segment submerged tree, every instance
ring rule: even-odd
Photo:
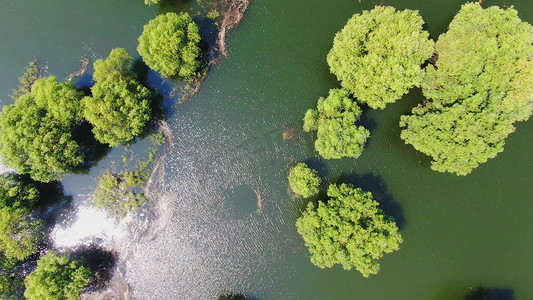
[[[0,250],[6,259],[23,260],[38,250],[38,245],[43,236],[43,224],[41,220],[33,220],[30,215],[31,209],[37,201],[39,196],[39,192],[33,185],[22,182],[18,177],[11,175],[2,175],[0,178]]]
[[[370,134],[369,131],[362,126],[355,125],[356,121],[360,118],[362,112],[355,101],[351,99],[348,91],[343,89],[332,89],[326,99],[322,98],[318,100],[317,110],[310,109],[305,113],[303,129],[307,132],[317,130],[317,139],[315,142],[315,148],[321,156],[327,159],[334,158],[350,157],[357,158],[361,155],[366,141]]]
[[[318,189],[320,183],[320,179],[316,170],[310,168],[304,163],[300,163],[293,167],[288,176],[289,183],[292,191],[297,194],[307,198],[317,194],[319,190]]]
[[[346,25],[335,37],[333,46],[327,58],[331,71],[341,82],[342,86],[352,92],[359,101],[366,103],[372,108],[385,108],[386,104],[395,102],[411,88],[420,85],[424,75],[421,65],[434,54],[434,42],[428,39],[430,34],[422,29],[424,22],[418,11],[409,10],[397,11],[393,7],[379,6],[371,10],[353,16]]]
[[[30,93],[33,85],[38,79],[42,78],[42,69],[36,61],[31,61],[23,75],[19,79],[20,85],[18,89],[13,91],[12,98],[17,99],[22,95]]]
[[[138,81],[132,69],[132,61],[125,49],[117,48],[112,50],[107,60],[97,60],[94,64],[94,77],[95,84],[92,88],[92,97],[84,97],[85,107],[84,114],[86,119],[93,125],[93,133],[96,139],[111,146],[130,141],[142,132],[151,117],[150,98],[152,93]]]
[[[502,9],[494,6],[484,10],[477,2],[464,5],[450,24],[448,32],[440,36],[436,45],[438,57],[435,66],[429,64],[423,87],[423,94],[430,100],[414,108],[411,116],[402,116],[400,126],[405,128],[401,134],[402,139],[433,159],[431,169],[443,172],[450,172],[459,175],[467,175],[476,167],[504,150],[505,138],[515,130],[514,122],[527,120],[533,111],[533,26],[520,20],[514,8]]]
[[[28,300],[57,299],[79,299],[81,290],[86,287],[92,274],[91,270],[83,265],[83,261],[72,259],[68,254],[59,254],[51,251],[39,259],[37,263],[37,268],[25,279],[26,289],[24,294]]]
[[[158,16],[152,20],[145,26],[142,34],[139,38],[139,44],[137,49],[146,64],[154,70],[159,72],[162,76],[167,78],[177,76],[185,80],[189,80],[198,75],[198,70],[200,66],[200,52],[199,43],[201,39],[198,27],[192,20],[188,13],[169,13]]]
[[[307,209],[296,222],[297,230],[302,236],[311,254],[311,262],[321,268],[331,267],[335,264],[341,264],[343,268],[348,270],[354,267],[366,277],[379,271],[378,259],[382,257],[384,253],[390,253],[399,249],[399,245],[403,241],[396,224],[392,218],[385,215],[378,207],[378,203],[372,199],[372,194],[346,184],[328,186],[328,192],[329,200],[325,202],[319,201],[317,209],[313,203],[309,203]]]
[[[77,142],[73,137],[72,133],[73,127],[82,121],[81,99],[83,94],[75,89],[70,82],[58,83],[55,77],[48,77],[38,80],[34,83],[30,93],[20,96],[14,104],[5,106],[0,116],[0,154],[3,158],[3,162],[8,166],[14,168],[18,173],[28,174],[35,180],[46,182],[59,179],[66,173],[71,171],[83,162],[83,155]]]

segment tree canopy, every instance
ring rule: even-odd
[[[93,133],[96,139],[111,146],[130,141],[142,132],[151,117],[151,111],[150,102],[151,92],[138,81],[135,74],[132,70],[132,61],[125,49],[117,48],[112,50],[107,60],[97,60],[94,64],[94,77],[95,84],[92,88],[92,96],[84,98],[85,105],[84,116],[93,126]]]
[[[378,272],[380,267],[378,260],[385,253],[390,253],[399,249],[399,245],[403,240],[393,219],[383,214],[382,210],[378,208],[378,203],[372,198],[372,194],[346,184],[330,185],[328,189],[329,201],[319,201],[316,209],[314,203],[309,203],[307,209],[296,222],[297,230],[302,236],[311,254],[311,262],[321,268],[331,267],[335,264],[341,264],[343,268],[348,270],[354,267],[365,277]]]
[[[137,49],[146,64],[154,70],[159,72],[165,78],[177,76],[186,80],[190,80],[198,74],[198,70],[200,66],[200,52],[199,43],[201,39],[198,27],[193,21],[188,13],[169,13],[160,15],[153,19],[145,26],[142,34],[139,38],[139,44]]]
[[[83,94],[75,89],[70,82],[58,83],[56,77],[48,77],[37,80],[34,84],[30,92],[19,97],[14,104],[5,106],[0,114],[0,154],[3,158],[4,164],[14,169],[20,174],[28,174],[35,180],[46,182],[59,179],[66,173],[83,162],[83,155],[77,142],[73,137],[72,132],[73,127],[82,121],[82,109],[80,101]]]
[[[385,108],[386,104],[395,102],[411,88],[420,85],[424,75],[421,65],[434,54],[434,42],[428,39],[430,34],[422,29],[424,22],[418,11],[409,10],[397,11],[393,7],[383,6],[377,6],[373,10],[354,15],[340,32],[336,34],[332,48],[326,58],[332,72],[341,82],[342,86],[352,92],[359,101],[366,103],[372,108]]]
[[[513,122],[527,120],[533,111],[533,26],[521,21],[513,7],[503,9],[494,6],[484,9],[477,3],[464,4],[449,26],[447,33],[441,35],[436,45],[438,59],[434,65],[428,65],[426,78],[422,86],[424,95],[431,100],[414,108],[411,116],[402,116],[400,126],[404,128],[401,134],[402,139],[433,159],[431,169],[443,172],[450,172],[459,175],[467,175],[476,167],[504,150],[505,138],[515,130]]]
[[[158,4],[160,0],[144,0],[144,3],[148,5],[154,5]]]
[[[31,209],[38,199],[39,195],[39,191],[32,185],[27,183],[23,183],[19,178],[13,175],[2,175],[0,178],[0,250],[7,259],[22,260],[34,253],[37,252],[39,243],[42,239],[42,234],[43,224],[41,220],[33,220],[30,215]]]
[[[307,198],[317,194],[319,190],[320,179],[316,170],[310,168],[304,163],[300,163],[293,167],[288,176],[289,183],[292,191],[297,194]]]
[[[303,129],[307,132],[317,130],[317,139],[315,142],[315,148],[321,156],[327,159],[334,158],[351,157],[356,158],[360,156],[364,148],[364,144],[370,135],[369,131],[362,126],[355,125],[356,121],[360,118],[362,111],[354,100],[350,98],[350,93],[344,89],[331,89],[327,98],[320,98],[318,101],[317,110],[310,109],[305,113]]]
[[[84,266],[82,261],[78,260],[73,260],[68,254],[60,254],[50,251],[38,260],[36,269],[25,279],[26,290],[24,294],[28,300],[60,300],[65,299],[72,300],[80,298],[80,290],[86,287],[92,274],[90,269]]]

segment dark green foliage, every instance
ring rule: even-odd
[[[39,194],[38,190],[32,185],[23,183],[17,177],[10,175],[4,175],[0,177],[0,250],[7,259],[23,260],[38,250],[38,245],[42,238],[43,225],[41,220],[34,220],[30,217],[31,209],[38,199]]]
[[[199,34],[198,26],[193,22],[191,17],[186,13],[169,13],[158,16],[152,20],[145,26],[142,34],[139,38],[139,44],[137,49],[146,64],[154,70],[159,72],[162,76],[167,78],[177,76],[185,80],[189,80],[198,75],[200,51],[199,44],[201,38]]]
[[[15,269],[17,262],[15,259],[7,259],[4,255],[0,253],[0,299],[21,299],[24,291],[24,280],[17,273],[16,275]]]
[[[68,300],[80,299],[80,291],[87,285],[92,274],[89,268],[83,266],[83,262],[79,260],[74,260],[68,255],[64,254],[60,254],[50,251],[44,256],[40,258],[37,264],[37,268],[25,279],[26,289],[24,295],[30,300],[55,300],[70,299]]]
[[[396,11],[393,7],[379,6],[372,10],[354,15],[336,36],[331,50],[327,58],[331,71],[340,80],[343,87],[351,91],[358,100],[367,104],[372,108],[385,108],[386,104],[395,102],[411,88],[420,85],[424,75],[421,65],[434,54],[434,42],[428,39],[429,33],[421,29],[424,21],[417,11],[410,10]]]
[[[97,60],[94,64],[95,71],[93,77],[96,83],[92,88],[92,97],[84,97],[85,107],[84,114],[86,119],[93,125],[93,133],[96,139],[111,146],[130,141],[142,132],[151,117],[150,98],[152,93],[138,81],[133,71],[131,58],[123,48],[117,48],[112,50],[107,60]]]
[[[19,79],[20,85],[18,89],[13,91],[12,98],[17,99],[22,95],[30,93],[33,85],[35,81],[36,81],[42,77],[42,72],[41,68],[36,61],[31,61],[23,75]]]
[[[366,277],[379,271],[378,259],[382,257],[384,253],[390,253],[399,249],[402,238],[397,226],[393,219],[385,215],[378,207],[378,203],[372,199],[372,194],[346,184],[328,186],[328,194],[330,198],[327,202],[319,201],[317,209],[313,203],[309,203],[307,209],[296,222],[297,230],[302,236],[311,254],[311,261],[320,268],[331,267],[335,264],[341,264],[343,268],[348,270],[354,267]]]
[[[83,93],[78,92],[70,82],[58,83],[55,77],[48,77],[35,81],[31,93],[21,96],[13,105],[5,106],[0,116],[0,154],[3,158],[6,165],[13,168],[22,174],[29,174],[35,180],[46,182],[57,180],[83,162],[83,156],[79,146],[72,136],[72,128],[81,122],[82,118],[81,98]]]
[[[343,89],[332,89],[326,99],[322,98],[318,100],[317,110],[308,110],[305,116],[303,127],[305,131],[317,130],[317,139],[315,142],[315,148],[321,156],[327,159],[334,158],[351,157],[356,158],[360,156],[364,148],[365,143],[370,134],[368,130],[361,126],[354,125],[360,117],[362,112],[354,100],[352,100],[348,91]]]
[[[291,189],[293,192],[306,198],[310,197],[318,193],[318,188],[320,184],[320,179],[316,170],[310,168],[304,163],[299,163],[293,168],[291,170],[288,176],[288,178]]]
[[[514,122],[528,119],[533,109],[533,26],[521,21],[513,8],[503,9],[492,7],[484,9],[477,3],[464,4],[451,23],[448,32],[440,36],[436,46],[439,57],[434,66],[428,66],[426,79],[423,85],[424,95],[431,100],[424,103],[413,109],[413,116],[402,116],[400,126],[405,128],[401,134],[402,139],[433,159],[432,169],[443,172],[450,172],[460,175],[467,175],[476,167],[504,150],[505,138],[515,130]]]

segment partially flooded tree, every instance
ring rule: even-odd
[[[320,184],[320,179],[316,170],[310,168],[304,163],[300,163],[292,168],[288,176],[289,183],[292,191],[297,194],[307,198],[317,194],[319,190],[318,188]]]
[[[27,299],[31,300],[54,299],[80,299],[80,293],[83,288],[86,287],[92,274],[91,270],[84,266],[83,261],[73,259],[67,254],[59,254],[50,250],[47,254],[40,258],[37,264],[37,268],[25,279],[26,290],[24,294]]]
[[[531,116],[533,108],[533,26],[520,20],[514,8],[502,9],[494,6],[484,10],[479,3],[464,4],[449,26],[448,32],[440,36],[436,45],[438,58],[435,64],[427,66],[427,75],[422,87],[424,95],[431,100],[414,108],[411,116],[402,116],[400,126],[404,128],[401,134],[402,139],[433,159],[431,169],[438,171],[466,175],[481,164],[503,151],[506,137],[515,130],[514,122],[527,120]]]
[[[72,134],[73,127],[82,121],[82,112],[81,99],[83,95],[70,82],[58,83],[56,77],[47,77],[38,80],[33,84],[31,92],[20,96],[14,104],[5,106],[0,114],[0,154],[3,158],[4,164],[15,169],[18,173],[30,175],[33,179],[44,182],[60,179],[66,173],[70,172],[83,162],[83,154],[78,143],[74,138]]]
[[[403,240],[394,219],[385,215],[382,210],[378,208],[378,203],[372,198],[372,194],[346,184],[330,185],[328,189],[328,201],[319,201],[317,208],[313,203],[309,203],[307,209],[296,222],[297,230],[303,238],[311,254],[311,262],[321,268],[331,267],[336,264],[341,264],[344,269],[348,270],[354,267],[365,277],[378,272],[380,266],[378,261],[384,254],[398,250]]]
[[[340,32],[335,37],[333,46],[327,57],[331,72],[337,76],[343,87],[353,93],[358,100],[373,108],[385,108],[386,104],[395,102],[411,88],[420,85],[424,76],[424,72],[421,65],[434,54],[434,42],[428,39],[430,34],[422,28],[424,21],[417,11],[410,10],[396,11],[394,7],[378,6],[372,10],[354,15]]]
[[[138,135],[142,133],[146,125],[151,118],[151,109],[150,104],[151,92],[138,81],[136,76],[132,69],[132,60],[124,48],[117,48],[112,50],[108,58],[104,60],[97,60],[94,64],[94,77],[95,85],[91,88],[92,96],[84,98],[85,107],[84,116],[93,126],[93,133],[96,139],[103,143],[113,146],[133,140]]]
[[[312,109],[308,110],[304,118],[304,123],[303,127],[304,131],[317,131],[317,138],[315,142],[315,148],[321,156],[327,159],[347,157],[358,158],[363,151],[365,142],[370,135],[369,131],[362,126],[358,126],[354,123],[360,118],[362,112],[355,101],[350,97],[350,93],[346,90],[342,89],[331,89],[327,98],[319,98],[316,111]]]
[[[13,175],[2,175],[0,178],[0,250],[6,259],[23,260],[38,250],[38,245],[43,239],[43,221],[32,219],[31,210],[37,201],[39,196],[39,192],[32,184],[24,183],[17,177]]]
[[[185,80],[191,80],[198,75],[198,70],[200,67],[200,52],[199,44],[201,39],[198,27],[193,21],[188,13],[169,13],[160,15],[153,19],[145,26],[142,34],[139,38],[139,44],[137,49],[143,60],[149,67],[158,72],[164,77],[168,78],[177,76]]]

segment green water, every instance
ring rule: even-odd
[[[383,111],[365,111],[364,120],[372,135],[360,159],[321,160],[313,150],[313,136],[300,130],[302,116],[307,109],[316,106],[316,99],[339,85],[329,72],[325,59],[335,34],[352,14],[371,8],[381,1],[357,0],[311,1],[253,0],[243,22],[228,35],[228,56],[211,70],[200,92],[187,103],[173,105],[174,112],[168,120],[174,134],[174,149],[166,158],[164,191],[175,199],[172,218],[165,230],[155,239],[132,245],[135,255],[127,260],[126,275],[136,299],[209,299],[226,290],[241,291],[261,299],[462,299],[479,287],[506,289],[518,299],[533,300],[533,200],[533,161],[528,158],[533,148],[533,121],[520,123],[507,141],[505,151],[464,178],[430,171],[428,159],[400,140],[398,123],[401,116],[422,100],[420,90],[414,90],[402,100]],[[3,104],[11,103],[8,95],[27,62],[34,58],[47,63],[49,72],[62,78],[78,69],[80,56],[103,57],[114,47],[124,47],[133,55],[143,25],[158,13],[158,9],[144,6],[140,1],[3,1],[0,10],[0,98]],[[373,192],[386,211],[399,219],[404,240],[401,250],[383,257],[379,274],[365,280],[357,271],[344,271],[339,267],[323,270],[314,266],[294,224],[305,205],[305,200],[289,198],[286,177],[290,158],[311,163],[328,182],[351,182]],[[439,1],[406,0],[385,2],[398,8],[419,9],[433,38],[443,32],[464,1],[453,0]],[[92,190],[95,176],[119,157],[118,148],[87,175],[69,176],[64,180],[65,189],[80,199],[86,199]],[[522,19],[533,23],[533,3],[526,0],[514,1],[485,1],[485,5],[514,5]],[[161,11],[189,9],[193,2],[173,2]],[[295,138],[287,141],[282,140],[283,128],[297,128]],[[256,198],[252,189],[258,190],[263,200],[263,210],[256,211]]]

